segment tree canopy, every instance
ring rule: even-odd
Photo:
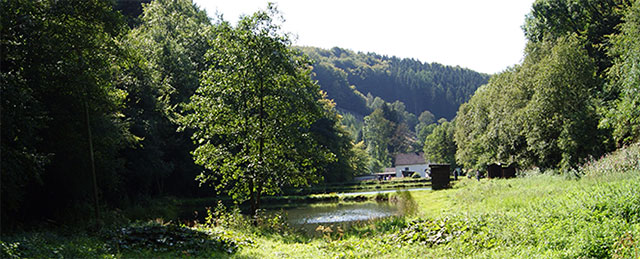
[[[469,167],[481,168],[490,163],[516,163],[523,167],[559,168],[569,169],[586,161],[589,157],[601,155],[618,145],[627,144],[638,139],[637,101],[638,25],[637,1],[632,5],[630,1],[552,0],[535,1],[524,28],[528,40],[524,62],[492,77],[488,84],[480,88],[468,102],[460,107],[456,120],[455,140],[458,150],[456,154],[457,162]]]
[[[235,27],[223,21],[218,24],[217,34],[206,57],[212,64],[203,75],[204,80],[187,106],[188,113],[183,118],[184,125],[195,129],[193,139],[198,144],[193,153],[196,163],[204,166],[210,173],[203,174],[198,178],[203,182],[218,180],[217,189],[228,191],[234,199],[241,201],[250,200],[252,212],[257,211],[261,194],[273,194],[286,185],[299,186],[317,182],[320,178],[314,165],[320,161],[334,159],[335,155],[317,143],[311,132],[312,127],[324,114],[319,87],[311,81],[308,61],[291,49],[288,36],[282,33],[273,19],[278,13],[272,5],[267,10],[243,17]]]
[[[329,50],[310,47],[298,47],[314,60],[313,68],[314,78],[327,93],[329,98],[334,99],[338,108],[364,117],[376,109],[367,106],[365,102],[368,94],[391,103],[398,101],[404,103],[408,112],[417,116],[428,110],[438,118],[452,119],[455,115],[459,105],[467,101],[476,89],[487,82],[489,75],[458,67],[447,66],[436,63],[424,63],[414,59],[403,59],[370,53],[355,52],[336,47]]]

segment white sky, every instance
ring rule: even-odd
[[[520,27],[534,0],[356,0],[325,0],[321,1],[293,0],[193,0],[197,5],[205,9],[210,17],[214,17],[217,11],[223,14],[225,19],[235,23],[241,14],[250,14],[260,9],[265,9],[268,1],[276,3],[285,20],[283,30],[297,35],[296,45],[326,48],[338,47],[365,52],[375,52],[382,55],[395,56],[402,58],[414,58],[424,62],[436,62],[447,65],[459,66],[490,74],[499,72],[521,61],[526,40]]]

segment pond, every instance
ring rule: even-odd
[[[371,201],[369,202],[331,203],[313,204],[292,208],[277,210],[271,210],[267,212],[271,214],[285,212],[288,224],[295,229],[300,230],[308,234],[315,235],[319,234],[316,229],[319,225],[330,226],[333,228],[339,227],[346,229],[359,222],[383,218],[393,216],[399,216],[406,213],[398,203],[388,202],[379,202]]]
[[[408,192],[412,191],[431,190],[433,189],[429,187],[423,187],[425,188],[420,188],[400,189],[379,190],[374,191],[354,192],[337,193],[338,196],[355,195],[366,195],[384,193],[388,193],[403,192],[408,191]]]
[[[360,203],[345,203],[319,204],[304,206],[283,210],[286,212],[289,223],[293,225],[314,224],[322,224],[343,222],[360,221],[392,216],[402,214],[394,203],[384,202],[362,202]]]
[[[412,191],[430,190],[430,188],[412,188],[414,189],[394,190],[383,190],[366,192],[350,193],[340,193],[339,196],[350,195],[364,195],[380,193],[396,193],[391,201],[374,201],[374,200],[354,202],[333,202],[306,204],[304,203],[293,205],[296,207],[267,207],[265,212],[269,218],[278,214],[284,214],[288,224],[295,229],[302,230],[307,233],[316,234],[316,229],[319,225],[340,227],[346,229],[359,222],[360,222],[395,216],[400,216],[415,213],[417,206],[411,195]],[[203,221],[207,213],[202,209],[207,206],[200,204],[191,204],[182,208],[183,214],[180,218],[189,220],[193,219]],[[215,208],[214,203],[207,207]]]

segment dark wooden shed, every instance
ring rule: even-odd
[[[516,170],[515,165],[512,164],[506,167],[502,167],[502,177],[507,178],[514,178],[516,175]]]
[[[503,166],[500,164],[491,164],[487,166],[487,170],[488,178],[514,178],[516,175],[516,170],[515,165]]]
[[[498,178],[502,177],[502,167],[498,164],[491,164],[487,166],[487,176],[489,179],[494,178]]]
[[[432,189],[435,190],[443,189],[448,187],[450,182],[450,165],[448,164],[429,164],[431,180],[432,182]]]

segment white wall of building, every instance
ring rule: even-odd
[[[429,168],[427,164],[415,164],[413,165],[400,165],[396,166],[396,177],[403,177],[402,172],[402,171],[412,171],[420,173],[421,177],[425,177],[426,175],[425,170]],[[406,168],[410,169],[406,170]]]

